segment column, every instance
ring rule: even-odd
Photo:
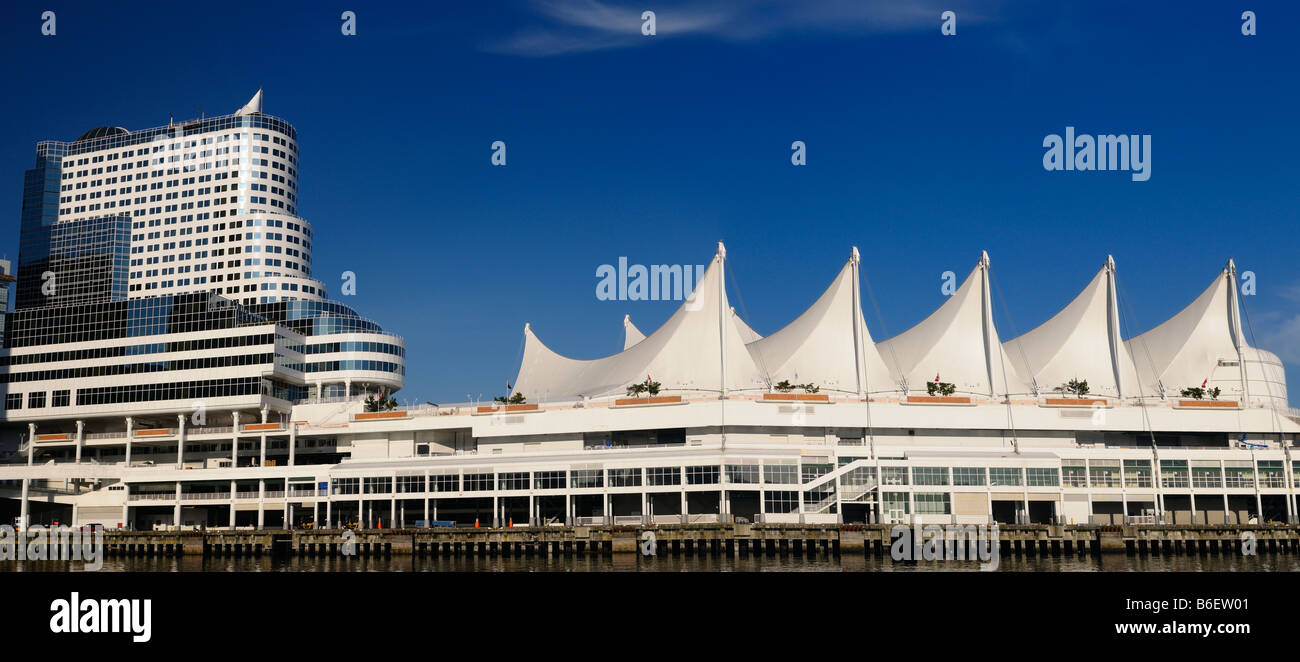
[[[500,503],[499,498],[495,493],[492,498],[493,504],[493,511],[492,528],[500,528],[501,524],[498,523],[498,515],[500,511]]]
[[[130,529],[129,510],[129,506],[127,502],[129,495],[124,488],[124,494],[127,494],[124,498],[122,509],[122,520],[119,524],[119,529]]]
[[[231,468],[238,467],[238,461],[240,417],[239,412],[232,412],[232,445]]]
[[[1197,524],[1197,516],[1196,497],[1194,489],[1189,491],[1190,498],[1191,518],[1191,524]],[[1189,476],[1190,474],[1190,465],[1189,467]]]
[[[186,416],[183,414],[178,414],[178,436],[177,459],[177,468],[181,470],[184,466],[183,461],[183,454],[186,441]]]
[[[21,526],[24,531],[29,528],[29,524],[28,520],[29,514],[29,508],[28,499],[30,478],[23,478],[21,485],[20,512]]]
[[[126,424],[126,435],[125,458],[125,466],[129,468],[131,461],[131,445],[133,433],[133,417],[127,417],[125,418]]]
[[[424,510],[424,515],[423,519],[425,528],[430,528],[429,507],[429,498],[425,497],[423,500]]]
[[[269,411],[267,407],[263,407],[260,411],[261,419],[260,423],[264,424],[268,422],[268,415]]]
[[[265,479],[258,479],[258,498],[257,523],[256,527],[259,531],[264,528],[265,516],[264,504],[265,496]]]
[[[231,480],[230,485],[229,523],[231,529],[234,529],[236,521],[236,506],[237,486],[235,480]]]
[[[34,462],[34,450],[36,443],[36,423],[29,423],[28,446],[27,462],[28,466],[32,466]],[[26,522],[24,519],[24,526],[26,526]]]
[[[258,466],[262,467],[266,466],[266,434],[262,433],[260,436],[260,445],[259,462]]]
[[[332,528],[332,502],[327,495],[327,501],[325,502],[326,508],[326,514],[325,521],[327,529]]]
[[[351,390],[351,382],[350,378],[345,380],[345,399],[350,399],[351,395],[352,395]]]
[[[290,421],[289,425],[288,460],[288,465],[293,466],[295,462],[296,432],[296,423]]]
[[[75,463],[80,463],[82,457],[82,453],[84,442],[84,421],[79,419],[76,423],[76,435],[75,458]]]
[[[181,524],[181,481],[177,480],[175,487],[175,499],[173,517],[173,525],[178,531]]]

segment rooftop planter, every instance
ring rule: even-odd
[[[278,431],[283,429],[283,426],[279,423],[258,423],[254,424],[245,424],[242,429],[247,432],[262,431]]]
[[[539,411],[539,405],[535,403],[521,403],[519,404],[508,404],[504,405],[504,413]],[[476,413],[481,414],[486,414],[495,413],[503,410],[502,405],[494,405],[492,406],[481,406],[477,407]]]
[[[1054,398],[1050,397],[1045,399],[1044,406],[1057,407],[1070,407],[1074,406],[1079,407],[1109,406],[1107,399],[1099,398],[1065,397]]]
[[[353,414],[352,420],[355,422],[360,421],[366,421],[392,419],[402,419],[408,417],[408,412],[404,411],[382,411],[378,412],[365,412]]]
[[[970,397],[964,396],[916,396],[908,395],[904,404],[956,405],[969,405],[973,404]]]
[[[1178,400],[1177,408],[1206,409],[1231,409],[1240,408],[1239,401],[1201,400]]]
[[[826,394],[812,393],[781,393],[764,393],[762,397],[763,401],[789,402],[793,401],[829,403],[829,396]]]
[[[655,396],[643,398],[637,397],[615,399],[614,403],[614,407],[628,407],[678,404],[683,403],[681,395],[673,396]]]

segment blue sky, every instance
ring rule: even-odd
[[[379,3],[133,4],[18,3],[0,24],[6,102],[0,105],[0,209],[9,257],[16,257],[22,176],[40,139],[73,139],[87,128],[110,124],[138,130],[178,119],[233,112],[263,85],[266,111],[296,125],[301,149],[300,212],[316,228],[315,275],[337,293],[344,270],[357,273],[357,294],[343,300],[408,340],[408,376],[399,400],[447,402],[500,394],[517,370],[524,322],[557,351],[586,359],[619,350],[624,313],[648,333],[672,313],[675,302],[597,301],[595,271],[622,256],[641,264],[706,264],[719,239],[729,248],[731,297],[761,334],[774,331],[813,302],[857,245],[882,315],[863,303],[875,339],[902,332],[941,304],[941,273],[966,274],[986,249],[1003,302],[995,302],[1000,333],[1006,339],[1051,317],[1113,253],[1138,332],[1182,309],[1231,258],[1256,275],[1257,294],[1245,299],[1260,345],[1283,356],[1293,388],[1300,383],[1300,261],[1296,260],[1298,115],[1300,9],[1292,2],[893,2],[813,0],[789,4],[751,0],[619,2],[428,3],[417,8]],[[1137,183],[1124,172],[1045,172],[1043,139],[1070,126],[1089,134],[1151,134],[1151,178]],[[943,10],[957,12],[957,35],[939,34]],[[490,144],[506,142],[508,166],[492,167]],[[41,36],[41,11],[55,10],[57,35]],[[656,11],[657,35],[641,35],[641,11]],[[1244,9],[1256,12],[1258,35],[1240,34]],[[340,13],[355,11],[357,35],[342,36]],[[790,144],[807,144],[807,166],[792,166]]]

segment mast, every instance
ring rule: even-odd
[[[864,400],[866,396],[865,387],[865,370],[862,347],[863,342],[862,323],[862,316],[860,304],[859,275],[860,255],[858,249],[855,245],[851,253],[852,281],[852,297],[853,333],[856,377],[858,398]]]

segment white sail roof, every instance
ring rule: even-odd
[[[755,331],[742,319],[741,319],[732,306],[731,311],[734,323],[740,333],[742,338],[747,345],[764,337]]]
[[[692,294],[658,330],[622,352],[595,360],[577,360],[559,355],[544,345],[526,324],[524,356],[514,390],[534,401],[554,401],[625,394],[626,386],[651,378],[660,383],[662,393],[739,391],[767,389],[760,372],[750,357],[728,311],[723,271],[725,249],[719,243],[719,250]]]
[[[1258,404],[1286,406],[1285,383],[1280,360],[1271,353],[1248,345],[1243,333],[1236,287],[1235,265],[1230,261],[1205,291],[1181,311],[1158,326],[1125,342],[1133,356],[1145,395],[1178,398],[1182,389],[1206,384],[1207,388],[1219,387],[1222,391],[1221,399],[1244,401]]]
[[[862,317],[857,295],[857,252],[854,248],[854,255],[844,266],[829,287],[803,314],[777,332],[746,345],[755,361],[773,384],[786,380],[795,383],[813,383],[825,390],[859,394],[895,390],[894,381],[871,340]]]
[[[630,320],[630,315],[625,315],[624,320],[624,350],[629,348],[638,343],[646,337]]]
[[[1113,260],[1108,257],[1107,262],[1080,293],[1064,308],[1043,324],[1003,344],[1005,352],[1018,374],[1045,396],[1074,378],[1087,381],[1090,395],[1118,398],[1136,396],[1137,377],[1131,357],[1121,338],[1115,289]]]
[[[1021,393],[1028,390],[1003,351],[993,321],[987,273],[988,257],[986,253],[957,290],[940,308],[912,328],[877,344],[879,353],[890,366],[893,377],[910,391],[923,390],[925,381],[932,381],[939,375],[940,381],[953,383],[958,394],[971,394],[991,397],[1000,396],[1008,392]]]
[[[259,89],[247,104],[246,104],[235,113],[235,115],[243,115],[258,114],[262,112],[262,106],[263,92],[261,88]]]

